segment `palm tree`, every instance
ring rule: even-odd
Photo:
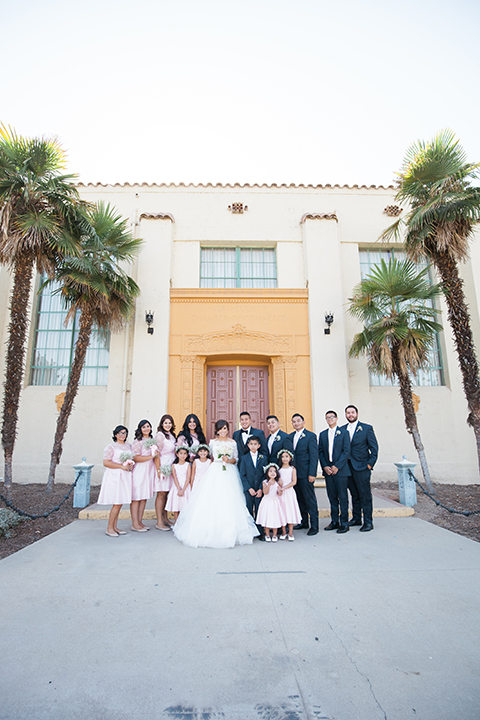
[[[354,294],[350,301],[349,312],[364,324],[363,331],[355,335],[349,353],[352,358],[367,354],[369,369],[390,378],[398,378],[400,395],[403,407],[406,427],[411,434],[419,457],[423,475],[429,490],[433,490],[424,448],[421,439],[412,399],[411,376],[427,364],[429,350],[434,346],[435,334],[442,328],[434,319],[438,311],[432,305],[432,300],[441,293],[441,285],[431,285],[427,276],[428,268],[419,273],[413,261],[390,259],[388,264],[383,260],[354,289]]]
[[[67,257],[57,266],[54,280],[62,284],[59,292],[69,310],[67,314],[66,323],[79,313],[79,329],[73,361],[63,403],[57,421],[47,486],[47,492],[53,489],[56,469],[62,454],[62,443],[68,426],[68,422],[77,393],[90,339],[94,325],[100,330],[120,330],[133,312],[139,288],[133,279],[119,266],[119,262],[132,260],[139,252],[142,241],[133,238],[127,227],[127,223],[110,205],[99,202],[88,214],[92,232],[83,236],[82,241],[83,254],[79,257]]]
[[[480,221],[480,188],[471,185],[472,180],[478,177],[479,164],[467,163],[465,152],[450,130],[439,132],[429,143],[417,142],[408,149],[398,180],[397,201],[409,203],[410,209],[404,218],[395,223],[382,234],[382,240],[401,239],[401,228],[405,226],[405,244],[407,255],[410,259],[426,258],[433,263],[443,284],[448,311],[448,318],[452,331],[469,411],[467,422],[473,428],[476,438],[478,461],[480,470],[480,375],[468,310],[458,264],[467,260],[470,241],[473,235],[474,225]]]
[[[12,459],[17,430],[19,404],[25,365],[26,337],[30,319],[29,302],[34,270],[52,276],[56,263],[66,254],[74,255],[80,252],[78,237],[82,231],[83,221],[79,210],[86,205],[80,198],[73,182],[74,176],[60,174],[65,165],[65,155],[56,139],[35,138],[31,139],[20,137],[12,130],[0,125],[0,263],[7,265],[13,274],[5,374],[2,437],[5,461],[4,482],[8,492],[12,482]]]

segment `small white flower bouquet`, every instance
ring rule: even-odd
[[[165,477],[169,477],[171,474],[172,470],[171,465],[164,465],[160,466],[160,471]]]
[[[144,442],[144,446],[146,449],[150,449],[151,451],[152,459],[156,456],[158,452],[158,448],[156,442],[154,438],[147,438]]]
[[[122,463],[126,470],[131,471],[133,468],[134,464],[135,464],[133,459],[134,455],[132,451],[123,451],[120,456],[120,462]]]
[[[189,449],[189,453],[195,455],[197,452],[198,451],[199,443],[193,443],[190,447]]]
[[[224,456],[228,456],[230,459],[231,446],[227,443],[220,443],[217,447],[217,458],[220,459]],[[222,464],[222,470],[226,472],[226,465],[224,461]]]

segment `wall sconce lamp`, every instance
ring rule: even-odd
[[[334,320],[334,313],[332,312],[326,312],[325,315],[325,323],[326,323],[328,327],[323,330],[326,335],[330,334],[330,326],[333,324]]]
[[[145,312],[145,321],[148,327],[147,328],[147,332],[150,336],[154,334],[154,329],[152,326],[154,318],[154,313],[150,311],[149,312]]]

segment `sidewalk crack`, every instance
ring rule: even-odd
[[[325,618],[326,621],[332,632],[335,636],[341,645],[347,657],[355,669],[357,673],[367,681],[371,694],[380,711],[383,712],[384,720],[388,720],[386,712],[380,704],[376,696],[371,682],[368,676],[360,670],[355,660],[351,657],[347,647],[341,638],[335,630],[329,621]]]

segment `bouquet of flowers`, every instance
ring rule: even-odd
[[[123,451],[120,456],[120,462],[122,463],[126,470],[131,471],[134,465],[135,464],[133,459],[134,455],[132,451]]]
[[[198,450],[199,444],[194,442],[190,447],[189,449],[189,453],[194,455],[196,454]]]
[[[231,456],[231,447],[229,443],[228,443],[222,442],[224,443],[219,443],[216,450],[217,450],[217,458],[220,459],[224,456],[232,457]],[[222,470],[226,472],[226,466],[225,462],[222,462]]]
[[[165,477],[169,477],[170,476],[172,471],[171,466],[172,465],[163,465],[161,466],[160,467],[160,471]]]
[[[144,442],[144,447],[148,449],[151,449],[151,454],[153,458],[155,457],[158,451],[158,448],[156,442],[154,438],[147,438]]]

